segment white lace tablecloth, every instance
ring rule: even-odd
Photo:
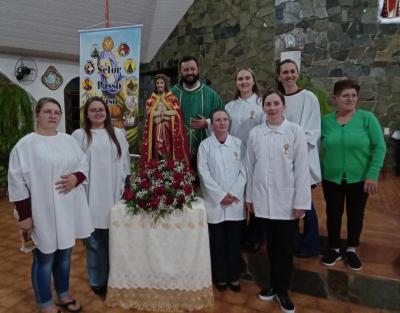
[[[119,204],[112,208],[111,213],[110,238],[110,272],[108,284],[107,304],[111,306],[119,306],[144,310],[169,311],[174,312],[186,310],[196,310],[211,306],[213,301],[208,230],[206,215],[203,200],[199,197],[192,205],[192,209],[187,208],[182,212],[177,212],[160,220],[155,224],[152,217],[146,214],[133,215],[127,212],[125,204]]]

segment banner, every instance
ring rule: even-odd
[[[83,111],[82,109],[87,99],[93,96],[99,96],[104,99],[109,108],[114,127],[125,128],[127,137],[131,150],[135,150],[138,140],[138,125],[137,121],[138,113],[140,47],[141,39],[141,25],[130,26],[122,27],[80,31],[80,94],[81,120],[82,122]]]

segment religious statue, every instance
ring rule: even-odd
[[[141,157],[141,166],[152,160],[183,160],[189,167],[188,154],[188,149],[184,123],[178,99],[169,91],[168,78],[165,74],[159,74],[154,77],[154,89],[152,95],[146,100],[146,118],[144,128],[144,136]]]
[[[399,0],[384,0],[383,3],[382,7],[381,16],[383,18],[393,18],[400,17],[400,7]]]

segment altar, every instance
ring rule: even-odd
[[[107,293],[106,304],[112,307],[133,308],[139,310],[175,312],[198,310],[212,306],[214,302],[212,287],[210,257],[207,220],[203,201],[200,197],[192,203],[192,209],[186,208],[181,212],[179,211],[160,220],[155,224],[151,216],[146,214],[133,215],[128,212],[125,204],[121,203],[112,208],[111,213],[110,236],[110,270]]]

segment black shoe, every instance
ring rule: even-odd
[[[105,286],[100,287],[92,286],[91,287],[92,290],[96,295],[103,296],[105,295],[107,291],[107,287]]]
[[[347,265],[350,269],[355,270],[357,271],[362,269],[362,264],[359,258],[358,257],[357,253],[351,251],[347,251],[346,253]]]
[[[321,260],[322,265],[331,266],[335,265],[336,261],[340,260],[341,258],[341,257],[340,253],[332,249],[329,249],[326,254],[325,254]]]
[[[217,290],[221,292],[224,292],[227,288],[227,284],[225,283],[215,283],[214,285]]]
[[[293,303],[289,297],[288,295],[276,295],[277,302],[278,302],[283,312],[288,313],[295,313],[295,308]]]
[[[261,291],[258,295],[258,297],[260,300],[267,301],[273,300],[273,299],[276,295],[276,294],[273,288],[268,288],[270,289],[265,289]]]
[[[229,289],[234,292],[239,293],[241,291],[241,287],[238,281],[237,282],[231,283],[228,284]]]

